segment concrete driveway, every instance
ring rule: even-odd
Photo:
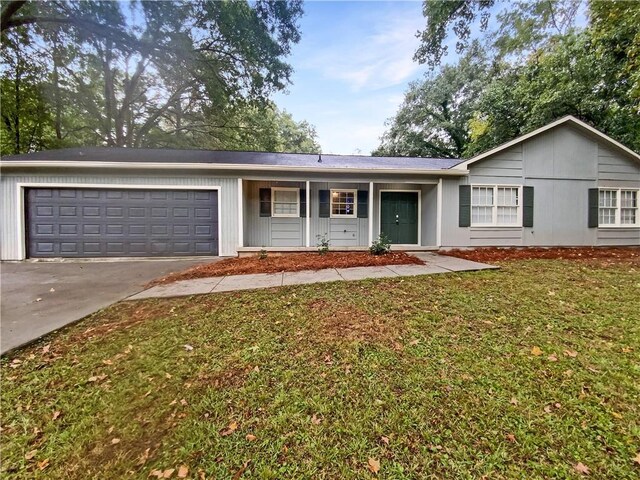
[[[220,260],[216,258],[179,260],[175,259],[166,260],[99,261],[95,262],[81,261],[1,263],[0,268],[0,354],[40,337],[143,290],[144,285],[155,278],[199,264]]]

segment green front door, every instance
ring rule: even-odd
[[[418,244],[418,201],[419,197],[418,192],[413,192],[392,191],[388,192],[381,192],[381,233],[385,234],[393,244],[400,244],[413,245]]]

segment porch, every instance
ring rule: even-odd
[[[349,251],[365,251],[381,233],[387,234],[392,244],[392,249],[417,251],[438,249],[440,244],[441,180],[437,178],[408,182],[312,180],[297,181],[274,179],[269,180],[243,179],[239,181],[239,200],[242,217],[241,221],[240,244],[237,249],[239,255],[253,254],[263,249],[271,253],[315,251],[320,238],[326,238],[332,250]]]

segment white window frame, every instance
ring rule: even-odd
[[[523,190],[522,185],[508,184],[471,184],[471,210],[470,214],[471,218],[471,227],[481,228],[484,227],[508,227],[506,228],[522,227],[523,196]],[[498,188],[518,188],[518,194],[517,215],[516,222],[510,224],[498,223]],[[481,206],[473,204],[473,188],[492,188],[494,203],[492,206],[492,223],[473,223],[473,210],[474,206]]]
[[[610,187],[598,187],[598,228],[640,228],[640,189],[620,187],[622,188]],[[600,208],[615,208],[613,207],[600,207],[600,191],[612,191],[616,192],[616,198],[617,200],[615,210],[615,224],[600,224]],[[633,224],[621,224],[622,210],[622,191],[632,191],[636,192],[636,222]],[[628,206],[623,208],[629,208]]]
[[[296,187],[271,187],[271,216],[277,218],[295,218],[300,216],[300,188]],[[294,214],[275,213],[275,191],[296,191],[296,213]]]
[[[330,218],[357,218],[357,195],[358,189],[330,189]],[[354,200],[353,209],[353,213],[349,214],[333,214],[333,207],[334,203],[333,196],[334,192],[337,193],[352,193]]]

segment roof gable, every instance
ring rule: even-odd
[[[569,115],[562,118],[496,147],[488,151],[482,153],[453,167],[453,169],[467,170],[469,165],[494,155],[511,147],[552,129],[561,125],[568,124],[572,125],[603,141],[614,149],[622,152],[640,164],[640,155],[632,150],[593,127],[573,116]]]

